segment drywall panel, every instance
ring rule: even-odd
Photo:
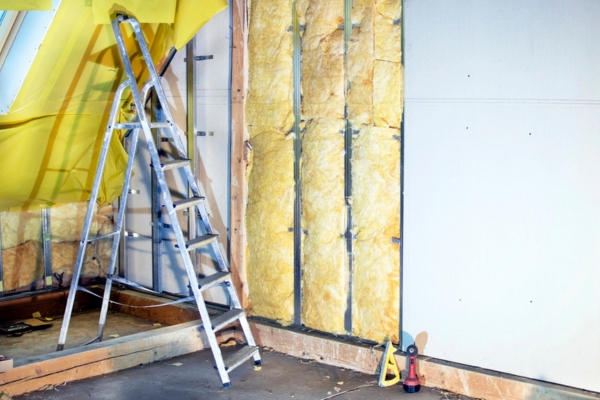
[[[405,5],[405,78],[406,82],[404,188],[404,346],[417,339],[424,355],[600,392],[600,258],[596,245],[600,240],[600,190],[597,183],[600,176],[600,81],[596,70],[600,60],[597,38],[600,34],[600,3],[586,0],[474,1],[406,0]]]

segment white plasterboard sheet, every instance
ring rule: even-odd
[[[405,346],[420,333],[428,342],[422,352],[429,356],[600,392],[600,251],[600,156],[600,81],[596,70],[600,62],[600,48],[596,45],[600,32],[600,3],[588,0],[566,1],[406,0],[404,19],[406,103],[404,149],[404,300],[403,337]]]

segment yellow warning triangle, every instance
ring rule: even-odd
[[[382,360],[380,367],[379,386],[381,387],[385,387],[393,385],[400,381],[400,374],[394,355],[396,348],[392,346],[391,342],[388,341],[383,355]]]

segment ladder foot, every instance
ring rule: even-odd
[[[229,389],[231,386],[231,382],[226,382],[228,383],[223,383],[223,388],[225,389]]]
[[[255,363],[255,365],[262,365],[262,360],[256,360]]]
[[[57,346],[57,350],[55,351],[62,351],[64,348],[64,344],[58,344]]]

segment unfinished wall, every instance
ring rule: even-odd
[[[297,0],[296,6],[301,38],[301,145],[300,167],[303,238],[301,248],[302,304],[302,324],[308,327],[337,334],[349,334],[379,342],[387,338],[397,341],[399,326],[399,247],[391,240],[400,236],[400,124],[402,112],[402,77],[400,31],[401,0],[354,0],[351,21],[344,20],[346,2],[342,0]],[[274,6],[267,12],[258,13],[262,2],[252,2],[249,47],[250,90],[246,112],[254,155],[249,185],[248,224],[250,302],[260,316],[273,311],[271,292],[278,293],[282,284],[289,290],[287,300],[293,301],[293,234],[285,230],[293,224],[293,144],[291,140],[277,144],[293,124],[292,104],[287,97],[272,97],[279,92],[292,93],[292,65],[291,48],[292,14],[288,4]],[[353,219],[352,255],[347,250],[348,205]],[[273,269],[284,266],[285,275],[278,274],[273,282],[263,270]],[[283,42],[286,47],[286,63],[280,63],[278,50]],[[277,25],[278,29],[265,34],[263,41],[252,40],[258,33],[268,30]],[[346,39],[343,27],[352,22],[351,36]],[[345,132],[349,125],[354,133],[351,146]],[[346,161],[351,162],[351,179],[346,179]],[[258,128],[264,121],[270,121],[270,129]],[[270,262],[260,268],[255,265],[265,259]],[[261,56],[271,54],[271,61],[266,63]],[[345,198],[347,188],[352,189],[352,198]],[[349,295],[353,314],[348,318]],[[284,221],[287,225],[278,231],[273,230]],[[294,304],[286,302],[290,313]],[[279,125],[288,128],[282,132],[278,131]],[[272,193],[278,198],[266,200]],[[269,143],[269,153],[262,148]]]
[[[388,339],[397,343],[399,330],[399,274],[400,256],[398,244],[393,243],[391,239],[400,237],[400,126],[402,111],[402,94],[403,90],[400,34],[401,0],[362,0],[354,2],[352,13],[353,30],[348,49],[348,71],[351,84],[348,93],[349,119],[353,128],[359,134],[354,135],[352,155],[352,202],[353,232],[356,236],[353,246],[353,335],[379,342]]]
[[[292,21],[291,0],[279,2],[264,0],[255,0],[251,2],[249,37],[249,93],[246,105],[246,118],[253,157],[248,170],[249,195],[246,222],[248,237],[248,275],[249,297],[252,307],[251,312],[255,315],[278,320],[286,325],[293,319],[293,262],[294,258],[293,235],[288,229],[293,227],[294,178],[293,173],[293,138],[289,133],[293,123],[292,44],[291,32],[287,30]]]
[[[21,289],[41,288],[44,271],[44,262],[42,228],[42,211],[25,211],[21,212],[0,212],[2,239],[2,254],[4,291],[17,291]],[[50,209],[51,247],[52,273],[64,274],[63,281],[65,287],[71,279],[87,208],[87,203],[73,203]],[[82,273],[83,278],[105,277],[110,256],[111,244],[109,240],[101,240],[88,245]],[[98,208],[94,217],[89,237],[110,233],[113,229],[112,217],[113,209],[110,204]],[[54,279],[55,286],[58,281]]]

